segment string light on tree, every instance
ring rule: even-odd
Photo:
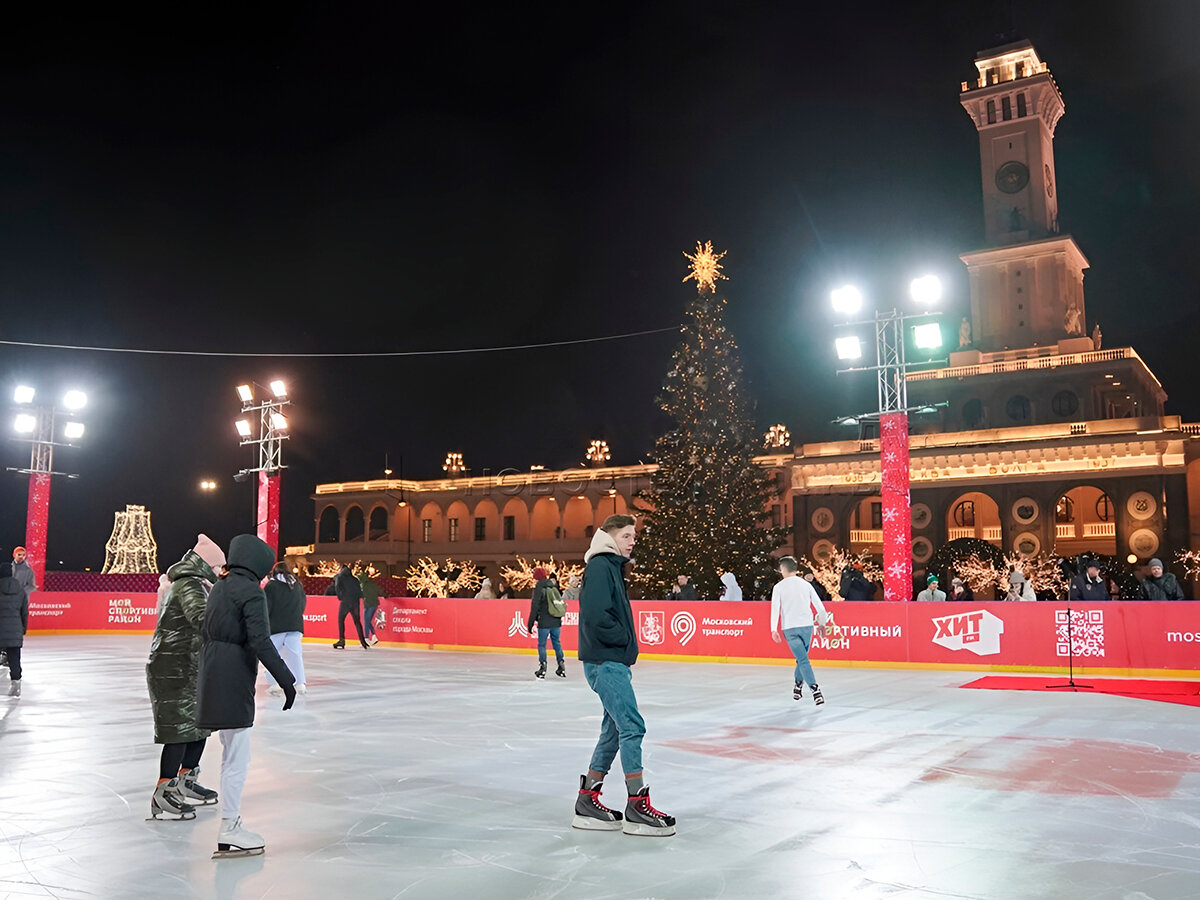
[[[102,573],[109,574],[157,573],[157,546],[152,532],[150,512],[140,505],[127,505],[125,511],[114,512],[114,529],[105,547],[106,555]]]
[[[448,452],[442,467],[445,472],[452,476],[456,476],[466,471],[462,452]]]
[[[516,565],[502,566],[501,575],[513,589],[525,591],[537,584],[532,572],[537,568],[544,568],[548,574],[556,575],[561,588],[565,589],[572,575],[582,577],[584,567],[578,564],[557,562],[552,555],[547,561],[528,561],[520,556],[516,556]]]
[[[815,579],[823,585],[834,600],[839,601],[844,599],[840,594],[840,581],[842,572],[848,567],[853,566],[859,568],[867,581],[873,583],[882,580],[883,572],[881,568],[867,552],[855,553],[839,548],[835,545],[829,554],[816,560],[812,560],[805,556],[801,556],[798,561],[813,571]]]
[[[1176,561],[1182,564],[1187,578],[1193,580],[1200,578],[1200,551],[1194,550],[1185,550],[1176,552]]]
[[[716,280],[728,280],[721,272],[722,267],[719,261],[725,256],[728,251],[723,251],[715,254],[711,240],[702,244],[697,242],[695,254],[688,254],[685,250],[683,254],[691,263],[689,272],[683,279],[683,283],[693,279],[696,283],[698,294],[706,290],[716,292]]]
[[[482,576],[473,562],[468,560],[458,561],[448,558],[441,565],[429,557],[422,557],[413,565],[409,567],[406,573],[406,584],[409,591],[413,596],[424,597],[437,597],[450,596],[466,591],[473,593],[477,591],[482,583]]]
[[[791,439],[790,431],[782,424],[774,424],[768,429],[764,436],[764,446],[769,449],[785,449],[790,445]]]
[[[607,442],[603,440],[592,440],[587,450],[586,457],[588,461],[602,465],[611,459],[611,454]]]

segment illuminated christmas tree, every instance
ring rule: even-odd
[[[711,242],[697,247],[686,279],[696,281],[697,293],[687,308],[680,342],[658,403],[674,422],[672,429],[658,439],[653,456],[658,465],[649,489],[638,494],[644,525],[635,548],[635,579],[651,596],[663,596],[680,574],[688,575],[701,598],[719,597],[719,572],[733,571],[749,597],[761,595],[772,576],[771,552],[782,542],[783,530],[765,526],[768,500],[773,490],[771,475],[752,460],[763,439],[753,420],[753,403],[745,388],[737,343],[724,323],[726,301],[716,290],[723,254],[713,253]]]
[[[106,546],[106,557],[102,572],[127,574],[136,573],[157,573],[157,546],[151,529],[151,514],[141,505],[127,505],[124,512],[114,512],[114,528]]]

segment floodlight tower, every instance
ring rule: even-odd
[[[28,561],[35,574],[36,585],[45,586],[46,549],[51,480],[55,474],[75,478],[75,474],[53,471],[53,452],[55,447],[69,447],[84,434],[84,424],[73,417],[88,403],[86,394],[78,390],[68,390],[57,405],[34,405],[35,389],[24,384],[15,388],[13,397],[18,409],[13,425],[19,440],[31,443],[31,460],[28,468],[12,468],[8,470],[29,475],[26,533],[25,543]],[[57,422],[60,416],[67,417],[61,432],[62,441],[56,440]]]
[[[238,396],[242,402],[242,417],[234,423],[242,445],[258,445],[259,451],[257,467],[240,470],[233,478],[238,481],[246,481],[252,472],[258,475],[257,508],[257,535],[277,552],[279,543],[280,478],[283,465],[281,459],[282,442],[288,439],[288,422],[281,410],[290,403],[285,383],[277,379],[269,383],[270,396],[256,401],[252,384],[242,384],[237,387]],[[250,415],[258,413],[257,433],[251,424]]]

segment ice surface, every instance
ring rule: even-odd
[[[203,807],[193,822],[144,822],[158,770],[143,672],[149,637],[32,637],[26,643],[24,697],[9,701],[0,675],[0,898],[468,898],[662,898],[940,898],[1165,900],[1200,896],[1200,709],[1100,695],[959,690],[975,674],[819,667],[826,706],[791,700],[791,668],[644,661],[635,667],[635,683],[647,725],[646,774],[655,806],[679,817],[679,835],[661,840],[569,828],[575,792],[598,730],[600,707],[571,659],[568,679],[534,680],[532,657],[381,649],[336,651],[324,644],[305,644],[310,693],[285,714],[261,684],[243,819],[268,840],[265,857],[213,862],[219,812]],[[202,782],[218,789],[220,746],[214,737],[204,757]],[[613,806],[624,802],[618,771],[603,796]]]

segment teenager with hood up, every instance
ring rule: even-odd
[[[220,789],[222,818],[215,857],[258,855],[266,849],[262,836],[243,828],[239,809],[250,758],[250,732],[255,716],[254,692],[259,660],[265,665],[285,693],[284,711],[291,708],[296,696],[293,676],[280,657],[270,638],[265,596],[260,584],[275,564],[275,551],[255,535],[243,534],[232,538],[228,556],[228,574],[218,582],[210,593],[203,628],[204,641],[199,672],[197,726],[219,731],[223,750]]]
[[[733,573],[727,571],[720,576],[720,580],[726,589],[720,599],[728,601],[741,601],[743,598],[743,593]]]
[[[165,575],[167,586],[160,599],[158,617],[146,667],[147,683],[153,717],[155,742],[162,744],[159,779],[151,799],[151,818],[191,819],[195,817],[194,806],[216,804],[218,793],[197,783],[199,763],[210,732],[196,725],[199,659],[203,642],[202,629],[208,595],[226,558],[220,547],[204,534],[200,534],[194,548],[186,552],[181,560],[170,567]]]
[[[618,514],[609,516],[594,535],[584,560],[586,565],[580,597],[578,653],[588,685],[599,696],[603,709],[601,733],[586,774],[581,776],[572,827],[591,830],[622,830],[627,834],[647,836],[668,836],[676,833],[676,820],[650,806],[649,789],[643,782],[641,747],[646,728],[633,690],[631,669],[639,653],[632,611],[623,576],[623,568],[629,561],[635,541],[635,521],[633,516]],[[603,782],[619,750],[629,798],[624,815],[603,805],[599,799]]]
[[[12,564],[6,561],[0,564],[0,648],[7,652],[10,686],[7,695],[11,697],[20,697],[23,673],[21,660],[23,640],[28,624],[29,601],[28,595],[19,580],[12,575]]]

